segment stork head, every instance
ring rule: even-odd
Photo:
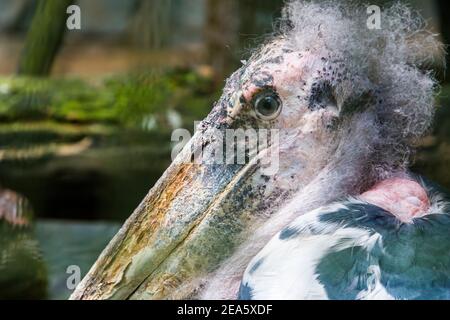
[[[424,70],[430,56],[440,48],[433,35],[422,30],[422,20],[405,7],[397,4],[381,12],[381,29],[368,29],[366,8],[342,4],[290,1],[285,7],[279,30],[228,79],[221,98],[204,121],[200,124],[196,133],[105,250],[71,298],[176,298],[197,297],[202,294],[215,272],[237,253],[243,245],[247,248],[228,270],[229,274],[221,273],[223,285],[241,275],[247,263],[269,237],[290,221],[289,210],[280,210],[295,194],[304,193],[305,207],[323,204],[345,195],[357,194],[380,179],[406,169],[411,144],[428,129],[432,116],[435,82],[430,73]],[[237,140],[257,148],[245,148],[243,160],[229,155],[230,145]]]

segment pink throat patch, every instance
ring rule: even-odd
[[[369,203],[380,207],[391,213],[401,221],[406,223],[410,223],[414,220],[412,219],[421,217],[427,214],[430,207],[430,202],[426,192],[420,184],[414,181],[403,178],[392,178],[381,181],[369,190],[363,193],[360,197],[363,200]]]

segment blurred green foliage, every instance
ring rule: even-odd
[[[0,299],[42,299],[47,297],[47,269],[41,255],[38,243],[34,236],[30,230],[18,230],[4,221],[0,221]]]
[[[20,196],[12,197],[5,193],[11,193],[0,189],[0,200],[3,210],[7,209],[9,205],[15,205],[16,211],[12,214],[6,212],[6,217],[2,215],[1,209],[0,212],[0,299],[42,299],[47,297],[47,268],[41,253],[38,242],[35,238],[34,233],[34,228],[30,225],[33,218],[33,211],[28,201]]]
[[[207,112],[210,105],[218,96],[219,92],[215,89],[211,80],[194,71],[186,69],[177,69],[173,70],[138,72],[108,78],[100,84],[90,84],[84,81],[75,79],[34,78],[26,77],[0,78],[0,121],[7,122],[51,119],[60,122],[85,123],[107,123],[135,127],[142,126],[142,122],[147,116],[152,115],[164,120],[164,115],[169,109],[177,110],[187,121],[194,120],[200,120]]]

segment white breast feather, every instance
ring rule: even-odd
[[[371,233],[367,230],[356,228],[345,228],[335,223],[328,223],[320,222],[318,218],[322,213],[345,208],[341,203],[328,207],[315,210],[296,219],[289,227],[301,232],[290,239],[280,239],[280,232],[255,256],[247,269],[243,278],[243,283],[248,285],[252,290],[252,299],[328,299],[327,294],[316,273],[317,267],[323,258],[332,251],[341,250],[358,246],[370,249],[378,242],[382,240],[379,233]],[[368,279],[367,290],[359,293],[358,299],[392,299],[380,282],[380,271],[378,265],[371,265],[367,271],[370,275]],[[323,230],[321,234],[313,234],[308,230],[311,226],[316,230]],[[252,271],[255,264],[259,264],[256,270]]]

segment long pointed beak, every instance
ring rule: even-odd
[[[197,146],[202,146],[206,157],[212,156],[208,143],[204,143],[204,136],[197,133],[181,152],[106,248],[72,295],[70,299],[174,299],[195,297],[202,285],[202,278],[219,266],[221,262],[231,254],[249,227],[255,220],[255,216],[251,214],[260,203],[261,198],[251,178],[257,169],[258,165],[256,160],[242,165],[212,164],[198,164],[191,162]]]

